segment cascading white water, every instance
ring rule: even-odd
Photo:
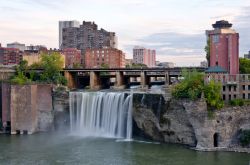
[[[128,93],[106,92],[70,92],[70,117],[71,131],[79,133],[85,136],[110,137],[132,139],[132,100],[133,95]]]

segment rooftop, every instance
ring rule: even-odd
[[[215,28],[220,28],[218,29],[225,28],[231,28],[232,26],[232,24],[225,20],[219,20],[221,21],[216,21],[216,23],[212,25],[214,29]]]
[[[219,66],[212,66],[214,67],[209,67],[206,71],[205,69],[205,73],[227,73],[227,71],[221,67]]]

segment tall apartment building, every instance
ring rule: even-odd
[[[238,74],[239,72],[239,35],[235,30],[231,29],[232,25],[228,21],[222,20],[220,21],[216,21],[216,23],[212,25],[214,29],[215,30],[210,30],[206,31],[207,36],[210,41],[210,66],[208,67],[214,67],[218,66],[224,69],[230,74]]]
[[[18,49],[14,48],[8,48],[0,47],[0,64],[5,65],[14,65],[19,64],[22,59],[23,52]]]
[[[73,27],[63,28],[62,33],[62,42],[61,49],[70,48],[76,48],[80,50],[81,50],[83,56],[82,57],[82,63],[84,63],[84,59],[85,51],[88,48],[105,48],[103,47],[117,48],[117,38],[114,32],[109,32],[103,29],[98,30],[98,26],[93,22],[87,22],[83,21],[82,25],[79,26],[81,27]]]
[[[64,50],[63,48],[62,53],[65,57],[65,67],[68,68],[73,68],[75,66],[79,65],[81,62],[81,51],[75,48],[67,48],[65,49]]]
[[[85,67],[88,68],[99,68],[105,65],[106,65],[110,68],[118,68],[125,67],[125,55],[122,51],[115,48],[97,48],[89,49],[90,48],[86,49],[85,60]]]
[[[77,21],[73,20],[71,21],[59,21],[59,49],[63,49],[61,48],[62,42],[62,32],[64,28],[77,27],[81,26],[79,25],[81,24]]]
[[[26,49],[25,44],[17,43],[19,42],[13,42],[15,43],[11,43],[7,44],[7,48],[15,48],[21,50],[19,51],[24,51]]]
[[[143,47],[135,46],[133,49],[133,60],[135,64],[144,64],[148,66],[149,67],[154,67],[156,63],[156,51],[154,50],[147,49]]]

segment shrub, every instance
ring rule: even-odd
[[[203,74],[198,72],[195,70],[191,72],[189,72],[185,70],[183,70],[182,73],[182,75],[184,78],[179,84],[175,85],[173,89],[172,90],[172,95],[176,98],[189,98],[193,100],[194,100],[200,97],[203,90],[204,83],[203,78]]]
[[[205,98],[207,102],[209,108],[214,109],[221,109],[224,105],[223,99],[221,97],[221,84],[219,83],[213,82],[215,81],[210,81],[208,84],[204,85],[204,92]]]
[[[229,101],[230,105],[235,106],[243,106],[244,104],[244,100],[240,99],[233,99],[235,100],[231,100],[230,103]]]
[[[221,97],[221,84],[213,81],[211,81],[207,84],[204,84],[204,76],[203,74],[196,71],[189,72],[185,70],[183,72],[182,70],[182,75],[184,78],[181,82],[173,87],[171,93],[172,91],[172,96],[175,98],[188,98],[194,100],[200,98],[203,92],[207,103],[210,110],[217,109],[221,109],[224,105],[224,103]]]

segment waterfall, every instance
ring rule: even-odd
[[[128,93],[108,92],[70,92],[70,123],[71,131],[77,133],[81,134],[84,136],[107,137],[121,138],[132,139],[132,103],[133,95]]]

